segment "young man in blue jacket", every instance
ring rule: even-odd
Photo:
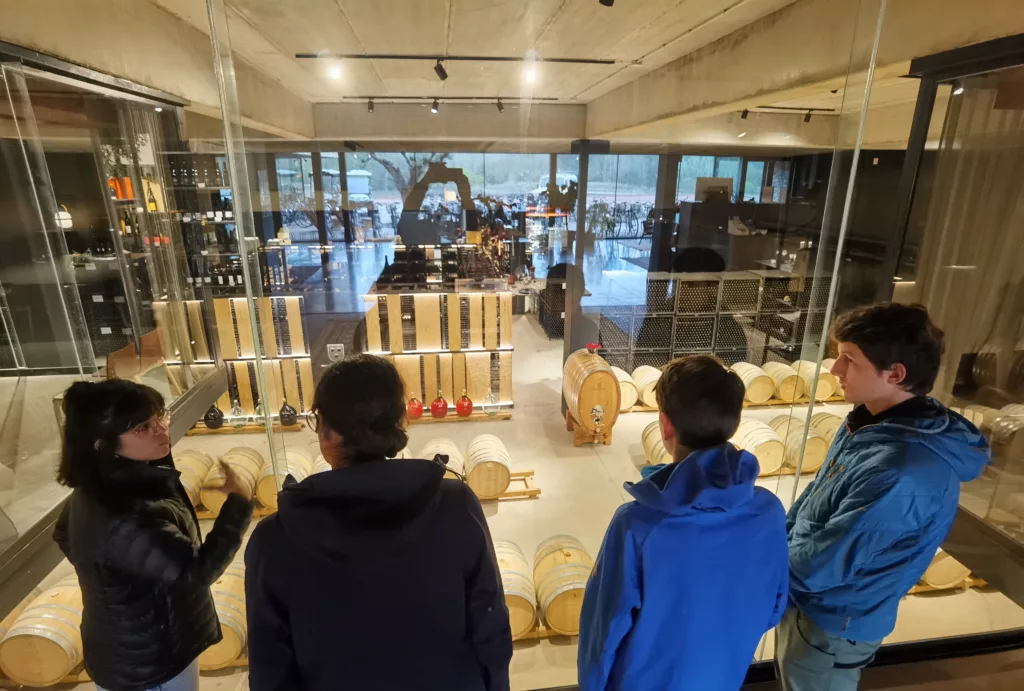
[[[760,469],[755,457],[727,442],[739,425],[745,388],[737,375],[710,356],[692,356],[673,361],[666,368],[656,388],[662,437],[674,460],[638,483],[625,483],[634,500],[620,507],[612,518],[584,596],[577,658],[580,691],[669,691],[673,690],[734,691],[741,686],[761,636],[778,623],[786,604],[788,575],[784,508],[770,491],[754,486]]]
[[[862,669],[895,626],[899,601],[923,574],[951,527],[957,508],[961,483],[978,477],[989,458],[989,446],[974,425],[926,395],[936,380],[943,349],[943,336],[922,306],[883,303],[853,310],[837,319],[831,330],[840,352],[831,371],[841,383],[847,400],[856,405],[833,440],[824,466],[790,510],[787,519],[790,561],[790,594],[793,606],[786,612],[778,631],[778,661],[787,691],[856,690]]]

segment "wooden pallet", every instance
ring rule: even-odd
[[[796,475],[796,469],[790,467],[784,466],[780,469],[772,472],[763,472],[759,474],[759,478],[790,476]],[[819,468],[815,468],[814,470],[807,470],[802,472],[801,475],[812,475],[818,472]]]
[[[258,433],[265,432],[266,427],[262,425],[253,425],[251,424],[240,427],[232,427],[226,421],[223,427],[216,429],[210,429],[202,425],[198,425],[187,431],[185,436],[199,436],[204,435]],[[273,431],[278,432],[298,432],[305,428],[305,424],[297,423],[295,425],[285,426],[278,424],[273,424]]]
[[[754,404],[744,399],[743,404],[743,408],[761,408],[785,406],[800,405],[806,405],[810,403],[810,399],[806,396],[802,396],[796,400],[791,402],[775,398],[760,404]],[[622,412],[657,412],[659,408],[638,404]],[[845,398],[841,396],[834,396],[820,401],[815,401],[815,404],[845,402]]]
[[[562,634],[546,627],[543,623],[538,622],[537,627],[515,640],[533,640],[544,639],[558,636],[562,636],[566,638],[572,638],[572,635]]]
[[[249,659],[246,652],[244,654],[227,664],[223,666],[212,669],[206,669],[200,668],[200,673],[216,673],[241,668],[247,668],[249,665]]]
[[[265,507],[261,505],[257,505],[253,510],[253,518],[258,518],[270,515],[276,512],[276,509]],[[197,519],[202,520],[211,520],[216,518],[218,514],[215,513],[206,509],[197,509],[196,510]]]
[[[415,420],[410,420],[411,424],[443,423],[450,422],[482,422],[498,420],[509,420],[512,416],[512,410],[503,410],[491,415],[482,412],[478,413],[474,413],[467,417],[460,417],[451,412],[446,416],[442,418],[435,418],[429,415],[426,410],[423,417]]]
[[[534,471],[529,471],[511,472],[511,482],[523,482],[523,489],[508,489],[501,495],[495,499],[481,499],[481,501],[492,501],[522,499],[530,499],[539,497],[541,493],[541,489],[535,486],[533,482]]]
[[[972,588],[981,588],[985,587],[989,584],[983,579],[972,576],[969,576],[961,582],[950,586],[940,587],[931,585],[921,582],[912,587],[908,592],[909,595],[937,592],[943,592],[954,591],[965,592]]]
[[[92,681],[90,676],[83,666],[76,669],[77,670],[66,676],[56,683],[61,685],[68,684],[68,685],[88,682]],[[9,678],[0,676],[0,688],[11,689],[24,689],[29,687],[27,687]]]

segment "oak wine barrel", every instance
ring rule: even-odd
[[[200,492],[202,505],[217,515],[227,498],[227,494],[222,489],[225,476],[221,464],[226,463],[232,467],[239,479],[244,498],[251,500],[255,492],[257,480],[265,463],[263,456],[257,450],[247,447],[235,447],[222,456],[219,463],[213,466]]]
[[[640,399],[644,405],[654,408],[658,407],[656,395],[656,385],[661,376],[662,372],[657,368],[645,365],[641,365],[635,369],[632,374],[632,378],[638,391]]]
[[[624,412],[630,410],[637,402],[639,398],[639,392],[635,383],[629,373],[618,367],[612,366],[611,368],[619,382],[620,388],[620,412]]]
[[[474,438],[467,447],[465,458],[465,480],[476,495],[483,499],[496,499],[507,489],[511,481],[510,458],[507,450],[499,438],[490,434],[483,434]]]
[[[195,507],[200,506],[200,491],[209,473],[215,462],[211,456],[199,450],[189,449],[174,454],[174,465],[180,473],[180,480],[191,503]]]
[[[29,686],[48,686],[57,683],[76,669],[84,661],[80,627],[82,619],[83,599],[76,575],[62,580],[29,603],[17,618],[0,643],[0,668],[11,680]]]
[[[797,360],[791,364],[803,382],[804,392],[809,395],[813,388],[815,400],[821,401],[832,397],[836,389],[836,379],[823,365],[820,370],[815,362],[804,360]],[[817,388],[813,387],[817,379]]]
[[[535,553],[533,574],[539,608],[549,629],[565,635],[575,635],[579,633],[579,620],[585,588],[594,563],[591,556],[576,538],[566,535],[555,535],[542,542]]]
[[[758,460],[762,474],[777,472],[783,467],[785,460],[785,446],[774,429],[765,423],[755,420],[748,420],[740,423],[739,427],[732,441],[736,446],[753,454]]]
[[[804,392],[804,383],[796,371],[788,364],[776,362],[765,362],[762,368],[773,380],[775,387],[775,396],[781,400],[788,402],[796,401]]]
[[[817,471],[825,461],[829,446],[824,437],[812,427],[808,431],[805,441],[804,432],[804,421],[796,417],[788,415],[780,415],[773,419],[770,425],[783,440],[785,449],[785,464],[789,467],[796,469],[800,460],[801,446],[803,446],[803,460],[800,469],[803,474]]]
[[[508,609],[513,640],[517,640],[533,629],[536,621],[536,609],[537,605],[535,588],[529,563],[520,547],[511,541],[495,540],[494,547],[504,590],[506,604]]]
[[[614,425],[620,410],[621,390],[619,382],[613,370],[601,356],[582,348],[569,356],[563,368],[562,389],[569,413],[579,426],[591,433],[597,432],[599,428],[607,433]]]
[[[738,375],[743,383],[747,400],[754,404],[762,404],[771,399],[775,389],[775,382],[763,369],[747,362],[737,362],[729,368]]]
[[[245,571],[244,562],[237,560],[232,562],[221,576],[211,587],[214,602],[222,634],[222,641],[206,649],[199,657],[200,670],[214,670],[224,668],[239,657],[245,648],[247,641],[247,627],[245,589]]]
[[[463,454],[453,440],[446,438],[435,438],[428,441],[420,451],[417,457],[429,460],[440,454],[448,457],[447,468],[445,478],[461,479],[464,471],[464,461]]]
[[[666,451],[661,434],[660,425],[659,421],[654,421],[646,426],[643,431],[641,440],[646,460],[648,465],[668,464],[673,462],[672,456]]]
[[[278,492],[286,477],[290,474],[297,482],[301,482],[313,473],[313,464],[307,455],[295,449],[286,449],[283,458],[279,459],[276,474],[272,463],[268,460],[264,465],[257,479],[256,496],[261,504],[266,508],[278,509]]]

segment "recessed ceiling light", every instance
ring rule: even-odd
[[[334,66],[329,69],[328,74],[329,77],[334,80],[340,80],[342,76],[342,70],[340,66]]]
[[[747,133],[746,132],[742,132],[737,135],[740,139],[741,138],[745,137]]]

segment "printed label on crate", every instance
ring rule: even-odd
[[[125,303],[125,298],[122,296],[115,296],[113,300],[114,300],[115,303],[121,304]]]
[[[103,335],[108,335],[112,334],[112,331],[110,327],[101,327],[99,332]]]
[[[96,303],[102,303],[103,301],[103,296],[101,295],[93,295],[92,297],[92,301]]]

